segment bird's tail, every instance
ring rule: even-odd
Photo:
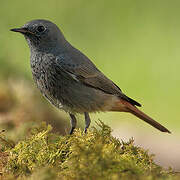
[[[150,117],[141,111],[133,105],[126,101],[127,100],[120,99],[120,101],[118,101],[118,102],[112,110],[115,111],[129,112],[146,122],[152,126],[163,132],[171,133],[170,131],[159,123],[154,120]]]

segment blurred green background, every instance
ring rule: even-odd
[[[155,146],[154,152],[160,155],[171,147],[180,147],[179,143],[175,140],[180,137],[180,123],[179,119],[180,113],[179,109],[180,105],[179,95],[180,89],[180,74],[179,70],[180,66],[180,1],[176,0],[172,1],[168,0],[153,0],[149,1],[141,0],[122,0],[106,1],[102,0],[96,1],[79,0],[27,1],[22,0],[14,1],[9,1],[1,0],[0,7],[0,78],[3,82],[10,79],[22,79],[30,83],[30,88],[36,88],[32,82],[31,72],[29,62],[30,53],[27,45],[22,35],[10,32],[9,29],[21,26],[29,20],[42,18],[51,20],[59,26],[67,39],[77,48],[87,55],[98,67],[102,71],[120,87],[124,93],[133,98],[144,105],[142,110],[151,115],[173,132],[173,135],[166,135],[157,131],[133,116],[123,113],[103,113],[92,115],[93,120],[101,119],[114,129],[114,134],[118,137],[124,138],[133,136],[137,139],[137,143],[153,149],[152,147]],[[164,155],[159,161],[169,165],[173,165],[175,158],[180,165],[180,159],[176,158],[170,157],[167,164],[168,155]],[[64,112],[60,116],[66,119],[70,118]],[[158,146],[167,148],[166,150],[155,148]],[[53,108],[48,105],[51,110],[56,112]],[[154,143],[159,138],[160,143]],[[40,97],[40,92],[35,91]],[[40,98],[40,101],[47,102]]]

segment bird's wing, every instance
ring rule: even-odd
[[[73,63],[69,56],[62,55],[61,57],[56,59],[57,64],[61,66],[65,71],[75,79],[87,86],[89,86],[93,88],[98,89],[106,93],[121,96],[122,93],[119,87],[116,85],[101,72],[97,69],[95,65],[89,60],[83,58],[81,63],[80,63],[77,61],[73,60]]]
[[[56,58],[56,62],[59,67],[60,65],[62,69],[66,71],[69,75],[71,75],[73,79],[75,79],[85,85],[93,88],[98,89],[106,93],[115,95],[120,97],[131,103],[133,105],[141,106],[139,103],[123,94],[120,88],[103,74],[103,73],[96,68],[96,67],[86,56],[76,49],[73,49],[76,51],[72,51],[68,53],[62,54]]]

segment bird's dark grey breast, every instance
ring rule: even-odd
[[[58,72],[58,74],[55,72],[57,71],[56,68],[57,68],[55,64],[54,57],[46,54],[47,53],[32,53],[31,56],[31,66],[33,77],[34,80],[38,88],[39,88],[41,92],[51,103],[59,108],[61,108],[63,102],[59,96],[62,92],[64,87],[62,77],[61,79],[62,81],[57,80],[60,78],[57,76],[61,76],[64,77],[63,72]]]
[[[97,96],[97,92],[93,89],[89,87],[85,86],[76,79],[76,77],[69,73],[59,64],[57,64],[57,59],[54,55],[45,53],[41,53],[39,54],[33,53],[33,55],[31,55],[31,64],[32,72],[34,80],[36,83],[42,94],[54,105],[59,108],[61,108],[65,110],[65,111],[76,112],[95,111],[93,110],[97,109],[96,105],[95,107],[97,99],[99,99]],[[98,102],[98,106],[102,106],[103,100],[99,104]],[[62,64],[63,66],[63,62],[61,62]],[[71,66],[71,64],[68,65]]]

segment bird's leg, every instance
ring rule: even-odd
[[[89,126],[91,122],[91,120],[89,114],[86,112],[84,113],[85,117],[85,128],[84,132],[86,133]]]
[[[71,120],[71,127],[70,134],[72,134],[76,126],[77,122],[76,118],[73,114],[69,113]]]

